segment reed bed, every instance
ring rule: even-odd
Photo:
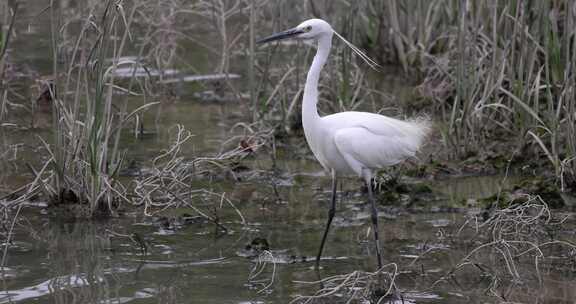
[[[8,111],[8,98],[7,81],[5,81],[7,65],[7,53],[10,43],[10,39],[12,35],[13,26],[17,16],[18,8],[17,3],[11,3],[5,2],[0,5],[0,7],[3,13],[0,16],[0,98],[0,170],[7,172],[9,171],[9,167],[5,162],[10,159],[13,152],[12,144],[7,140],[5,135],[6,129],[13,126],[7,121]]]
[[[321,17],[328,16],[335,29],[363,48],[382,62],[400,65],[409,77],[420,82],[414,98],[427,101],[430,106],[418,110],[435,113],[446,159],[487,159],[501,157],[521,163],[548,163],[542,167],[551,169],[561,189],[567,191],[576,187],[574,116],[574,42],[575,7],[571,1],[475,1],[461,0],[407,1],[388,0],[347,3],[342,1],[310,3],[290,10]],[[265,54],[257,56],[266,60],[254,62],[262,80],[258,86],[261,102],[257,109],[266,120],[287,121],[298,121],[297,110],[305,71],[312,51],[307,48],[299,49],[286,57],[276,53],[279,48],[268,47]],[[399,107],[401,112],[391,116],[402,116],[410,106],[384,97],[380,91],[371,87],[375,80],[365,81],[367,68],[356,65],[352,55],[343,48],[337,48],[322,84],[321,109],[326,112],[361,109],[378,111],[387,106]],[[275,12],[272,8],[262,16],[255,14],[257,27],[272,28],[269,32],[292,26],[280,22],[292,18],[282,7],[283,1],[272,1],[282,12]],[[282,64],[269,65],[280,56]],[[347,14],[333,13],[344,10]],[[357,106],[363,103],[372,107]]]
[[[419,84],[413,98],[429,102],[404,104],[378,87],[379,76],[357,61],[352,52],[337,43],[321,83],[320,112],[327,113],[346,110],[366,110],[399,117],[425,112],[435,113],[446,159],[466,159],[480,155],[498,155],[523,162],[546,162],[545,168],[551,168],[561,189],[567,191],[576,186],[576,153],[574,83],[574,4],[569,1],[538,2],[492,0],[479,2],[465,0],[401,1],[396,0],[351,2],[343,1],[309,1],[297,6],[287,1],[210,0],[186,1],[143,0],[128,4],[122,2],[84,3],[73,14],[53,3],[46,13],[51,15],[53,71],[48,93],[53,100],[53,139],[42,139],[51,159],[51,178],[40,187],[57,202],[63,197],[62,189],[71,189],[80,201],[90,201],[92,211],[101,203],[110,207],[116,202],[127,200],[126,191],[115,179],[124,159],[120,139],[121,132],[135,117],[140,124],[140,112],[175,92],[163,82],[170,69],[228,75],[241,69],[246,79],[238,83],[225,76],[216,91],[230,94],[233,101],[247,104],[245,125],[251,134],[264,134],[257,145],[282,146],[284,136],[300,135],[300,101],[305,74],[313,53],[312,48],[282,45],[255,46],[256,38],[293,26],[305,16],[327,18],[336,30],[383,63],[397,64],[404,70],[407,78]],[[119,82],[114,75],[116,68],[129,66],[160,71],[159,78],[130,78],[128,82]],[[202,49],[215,64],[208,67],[188,64],[183,53],[191,51],[182,45]],[[129,114],[126,100],[115,102],[119,90],[142,100],[142,106]],[[2,56],[11,31],[7,26],[2,26]],[[187,24],[183,20],[195,17],[203,22]],[[10,24],[11,13],[4,13],[3,24]],[[230,138],[240,146],[245,136]],[[80,24],[78,32],[70,31],[71,26]],[[0,69],[5,66],[4,55],[0,60]],[[2,106],[8,101],[4,90]]]
[[[420,88],[423,96],[433,100],[435,112],[447,123],[441,130],[446,149],[451,152],[453,158],[462,158],[487,152],[490,148],[510,158],[518,157],[527,162],[530,157],[546,159],[564,189],[568,183],[574,186],[574,68],[573,36],[574,30],[574,4],[569,1],[544,2],[506,1],[436,1],[444,15],[447,8],[452,12],[451,17],[442,19],[452,23],[452,27],[442,26],[448,30],[440,37],[444,37],[445,50],[439,53],[427,53],[424,62],[425,79]]]
[[[60,23],[63,13],[54,2],[50,7],[52,40],[53,72],[49,93],[53,102],[52,112],[53,136],[51,140],[39,138],[50,155],[49,165],[52,170],[48,172],[48,181],[42,184],[42,189],[45,195],[50,198],[49,206],[55,208],[64,208],[72,210],[73,217],[91,217],[99,215],[106,216],[112,214],[120,202],[126,200],[124,187],[116,180],[124,158],[124,152],[118,147],[123,125],[138,112],[152,105],[148,103],[130,113],[116,110],[115,99],[119,85],[115,84],[113,71],[119,66],[127,63],[120,60],[130,36],[130,27],[134,18],[137,6],[126,12],[122,2],[108,1],[102,5],[86,6],[86,17],[78,20],[81,24],[79,33],[71,38],[67,37],[70,23]],[[72,209],[66,207],[71,204],[83,206]],[[62,56],[68,60],[60,64]]]

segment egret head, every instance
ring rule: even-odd
[[[290,38],[306,40],[318,40],[325,36],[330,40],[334,34],[339,38],[349,47],[365,62],[372,68],[378,70],[380,67],[374,60],[369,57],[361,50],[335,31],[332,28],[326,21],[319,19],[310,19],[303,22],[296,27],[282,32],[277,33],[257,41],[257,43],[265,43],[273,41],[282,40]]]
[[[291,38],[300,39],[318,39],[323,36],[329,35],[327,36],[331,37],[334,32],[331,26],[326,21],[319,19],[310,19],[303,22],[294,28],[281,32],[272,35],[256,42],[258,43],[263,43],[280,40]]]

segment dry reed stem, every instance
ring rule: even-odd
[[[135,205],[144,205],[144,214],[148,216],[152,216],[170,208],[179,207],[187,207],[191,209],[196,213],[224,230],[228,230],[219,220],[216,215],[210,215],[208,211],[203,210],[193,202],[198,199],[213,198],[208,201],[219,201],[219,208],[224,208],[227,204],[238,216],[241,223],[245,225],[246,221],[240,210],[227,198],[224,193],[220,194],[206,189],[193,189],[190,184],[197,176],[194,163],[205,162],[205,159],[195,159],[188,163],[181,154],[182,146],[188,142],[193,136],[190,132],[184,129],[181,125],[176,125],[176,135],[174,141],[169,148],[153,160],[151,172],[145,175],[140,179],[133,181],[135,198],[132,200]],[[209,205],[217,205],[213,203]]]
[[[430,289],[432,289],[441,282],[448,281],[458,273],[458,271],[469,265],[473,266],[496,281],[512,280],[517,282],[530,279],[523,273],[527,270],[520,265],[519,258],[532,254],[533,261],[532,265],[536,276],[540,283],[542,278],[541,264],[548,257],[546,248],[554,248],[558,246],[567,248],[567,252],[576,250],[576,245],[566,240],[556,239],[544,241],[548,234],[546,230],[555,227],[562,227],[568,216],[555,218],[546,203],[539,196],[529,196],[526,202],[519,204],[512,204],[508,207],[496,210],[490,218],[483,222],[474,218],[468,221],[459,229],[458,235],[467,225],[478,233],[477,238],[481,239],[488,237],[487,241],[471,250],[451,269],[439,279],[431,284]],[[488,258],[494,256],[500,256],[503,265],[491,264],[497,261]]]
[[[270,290],[274,283],[277,273],[277,266],[276,259],[271,251],[267,250],[263,250],[258,256],[253,264],[248,277],[248,281],[252,284],[263,285],[256,293],[264,293]],[[272,264],[272,270],[269,278],[261,278],[267,269],[269,264]]]
[[[324,300],[330,301],[335,297],[342,300],[347,303],[360,300],[368,300],[372,302],[376,296],[376,303],[380,303],[389,295],[395,292],[395,280],[397,275],[398,267],[394,262],[386,265],[374,272],[356,271],[346,274],[331,276],[314,282],[295,281],[295,283],[307,285],[311,286],[318,285],[320,289],[310,296],[303,295],[299,295],[289,303],[302,303],[306,304]],[[384,275],[388,278],[387,286],[384,286]],[[392,273],[386,272],[385,269],[392,268]],[[382,290],[383,286],[385,291]]]

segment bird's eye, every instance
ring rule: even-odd
[[[312,30],[312,26],[306,26],[303,30],[306,32],[310,32]]]

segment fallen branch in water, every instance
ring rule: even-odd
[[[457,231],[459,235],[468,225],[476,234],[475,238],[482,243],[471,250],[443,275],[431,284],[429,289],[433,289],[442,282],[457,282],[456,276],[461,272],[466,273],[466,268],[470,266],[479,272],[479,277],[487,278],[491,280],[486,292],[504,301],[509,301],[508,297],[496,288],[504,282],[510,282],[517,283],[536,278],[539,284],[543,284],[543,274],[542,267],[546,267],[546,259],[552,257],[556,259],[565,259],[567,263],[573,260],[573,256],[576,251],[576,244],[566,240],[559,239],[555,234],[567,220],[568,216],[555,216],[546,203],[538,196],[529,196],[522,198],[521,203],[510,202],[507,207],[494,209],[486,220],[479,219],[476,215],[471,218]],[[521,258],[530,259],[528,264],[522,263]]]
[[[251,284],[265,285],[256,292],[258,293],[262,293],[267,291],[273,284],[275,280],[276,274],[276,260],[274,256],[271,251],[267,250],[263,250],[258,256],[255,260],[255,262],[249,273],[248,280]],[[271,262],[272,266],[272,272],[269,278],[260,278],[265,271],[267,267]]]
[[[342,299],[345,303],[349,303],[355,300],[366,300],[372,303],[380,303],[392,296],[396,296],[395,280],[397,275],[398,268],[396,263],[390,263],[375,272],[356,271],[346,274],[332,276],[314,282],[295,281],[295,283],[310,285],[317,285],[321,288],[312,296],[299,295],[289,303],[297,303],[306,304],[321,300],[328,300],[334,297]],[[392,268],[391,274],[384,270],[388,268]]]
[[[157,214],[170,208],[183,207],[189,208],[208,221],[213,223],[218,227],[225,232],[230,229],[223,225],[216,214],[211,215],[192,201],[199,199],[203,200],[207,197],[214,198],[209,200],[212,202],[216,201],[219,203],[210,203],[209,205],[223,208],[225,204],[231,207],[239,217],[242,224],[246,224],[245,219],[240,211],[224,194],[216,193],[206,189],[193,189],[191,184],[196,176],[190,168],[190,162],[185,161],[184,157],[180,153],[183,145],[194,136],[182,126],[178,124],[174,143],[163,153],[154,159],[152,163],[153,167],[150,173],[141,179],[134,181],[135,185],[134,189],[136,205],[144,205],[144,214],[150,216]]]

